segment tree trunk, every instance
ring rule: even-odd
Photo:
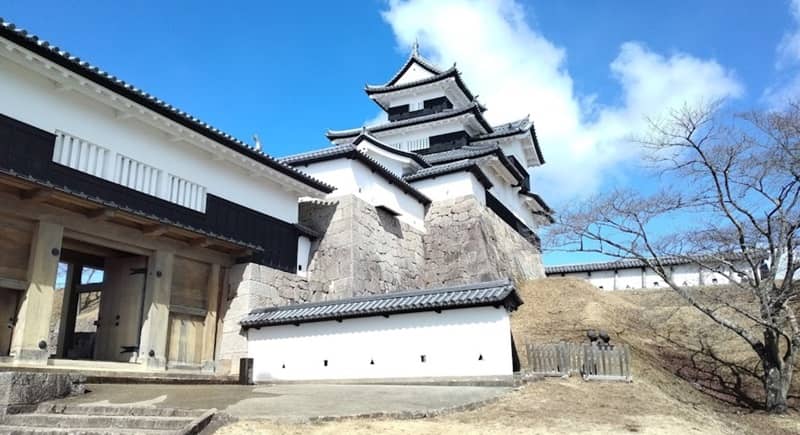
[[[790,346],[787,352],[785,360],[781,358],[780,351],[780,338],[770,331],[765,332],[765,342],[764,351],[762,355],[763,379],[766,395],[766,408],[769,413],[785,413],[788,409],[787,399],[793,373],[794,347]]]

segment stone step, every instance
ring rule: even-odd
[[[147,407],[105,406],[67,405],[63,404],[43,403],[38,406],[34,413],[55,414],[84,415],[109,416],[143,416],[180,417],[189,417],[193,418],[201,416],[206,410]]]
[[[133,416],[127,415],[96,415],[62,414],[31,413],[27,414],[10,414],[0,418],[0,424],[12,426],[46,428],[80,428],[115,429],[175,430],[180,429],[193,421],[192,417]]]
[[[134,429],[110,428],[58,428],[40,427],[18,426],[0,424],[0,434],[5,435],[106,435],[171,435],[177,432],[170,430],[166,431],[162,430]]]

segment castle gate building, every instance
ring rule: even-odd
[[[0,360],[4,364],[69,364],[74,361],[118,363],[117,369],[215,369],[219,357],[229,270],[236,263],[249,263],[293,275],[307,256],[307,235],[298,223],[298,197],[322,197],[333,188],[278,161],[260,151],[76,57],[5,22],[0,22],[0,275]]]

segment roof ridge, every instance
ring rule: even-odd
[[[442,70],[437,66],[433,64],[419,55],[418,50],[412,49],[410,54],[402,66],[386,84],[385,86],[390,86],[400,78],[407,70],[412,62],[416,62],[433,74],[441,74]]]
[[[545,272],[564,273],[601,270],[606,267],[623,266],[618,268],[629,268],[648,267],[647,262],[656,262],[656,258],[646,258],[646,261],[640,258],[618,258],[614,260],[583,263],[563,264],[559,265],[545,266]],[[735,252],[727,254],[723,253],[701,254],[680,254],[660,256],[657,261],[663,265],[673,265],[690,264],[697,261],[714,261],[715,259],[734,260],[741,258],[744,254]]]
[[[298,307],[304,307],[308,308],[317,306],[340,305],[351,303],[388,299],[393,299],[411,296],[419,296],[437,293],[449,293],[484,289],[507,286],[513,287],[513,284],[509,278],[499,280],[489,281],[471,284],[465,284],[447,287],[441,287],[424,289],[406,290],[363,296],[308,303],[291,304],[289,305],[252,310],[249,314],[262,313],[294,309]]]
[[[327,147],[289,155],[278,158],[278,160],[290,166],[292,162],[311,156],[318,156],[326,155],[330,153],[343,152],[346,148],[355,149],[352,143],[347,144],[335,145]]]
[[[454,65],[431,76],[399,84],[385,85],[387,84],[379,85],[375,85],[365,84],[365,91],[385,90],[397,87],[410,87],[415,85],[424,84],[427,82],[439,80],[445,76],[453,74],[460,74],[459,69]]]
[[[334,130],[328,129],[325,137],[344,138],[357,135],[364,128],[370,133],[387,129],[400,128],[422,122],[431,121],[458,115],[465,114],[471,111],[477,110],[476,115],[483,119],[479,104],[475,102],[471,103],[461,108],[457,108],[447,109],[427,115],[415,117],[393,122],[386,122],[386,123],[343,130]],[[485,123],[489,130],[491,131],[491,126],[487,123]]]
[[[380,148],[385,149],[390,152],[393,152],[411,159],[424,168],[431,165],[422,157],[416,153],[399,149],[381,141],[367,131],[361,131],[363,132],[352,141],[352,145],[357,146],[357,141],[359,144],[362,140],[366,140],[370,142],[374,145]]]

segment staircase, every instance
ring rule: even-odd
[[[33,412],[0,416],[0,434],[26,435],[31,434],[110,435],[134,434],[151,435],[178,435],[199,433],[210,421],[216,410],[190,410],[163,408],[60,405],[56,404],[42,404]]]

